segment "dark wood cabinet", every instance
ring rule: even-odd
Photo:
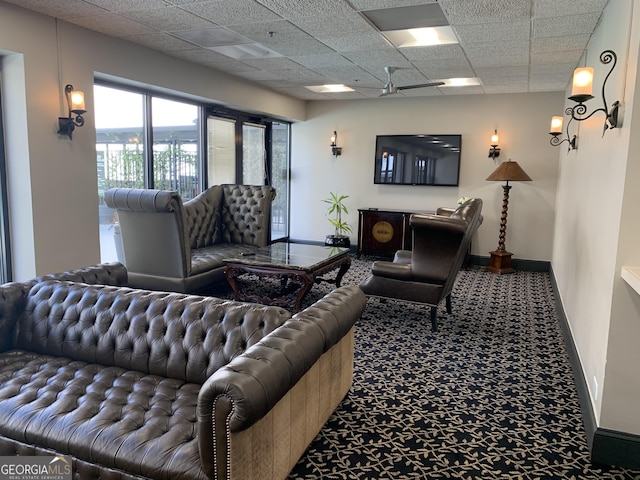
[[[404,249],[411,250],[411,235],[409,223],[409,218],[413,212],[393,210],[365,209],[359,209],[358,244],[357,254],[389,256],[393,256],[397,250]]]

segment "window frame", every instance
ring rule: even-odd
[[[2,258],[0,258],[0,283],[5,283],[13,281],[13,275],[12,254],[9,221],[8,194],[7,170],[4,134],[3,95],[2,83],[0,77],[0,245]]]

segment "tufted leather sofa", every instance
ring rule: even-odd
[[[101,266],[0,286],[0,455],[69,455],[73,463],[74,479],[284,479],[351,386],[353,370],[353,329],[365,306],[366,296],[355,286],[340,287],[293,317],[285,309],[184,294],[139,290],[120,286],[127,272],[117,264],[100,273]],[[115,285],[92,285],[64,279],[108,281]]]
[[[130,287],[192,293],[208,289],[215,283],[224,281],[224,267],[223,258],[265,246],[270,240],[271,205],[275,195],[275,188],[268,186],[233,185],[226,184],[211,187],[196,197],[183,203],[179,194],[174,191],[120,188],[109,189],[105,193],[105,201],[108,206],[117,210],[124,253],[124,262],[128,270]]]

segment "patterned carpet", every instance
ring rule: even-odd
[[[640,471],[594,467],[590,463],[573,377],[556,316],[553,294],[548,274],[520,272],[504,276],[486,273],[479,268],[460,273],[453,295],[453,315],[447,315],[443,305],[439,310],[439,332],[432,334],[425,307],[392,301],[369,300],[366,312],[357,327],[354,383],[350,392],[290,475],[289,479],[527,479],[640,479]],[[370,260],[354,260],[352,266],[342,284],[358,284],[370,271]],[[328,284],[315,285],[304,304],[309,304],[330,290]]]

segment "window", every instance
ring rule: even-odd
[[[2,86],[0,82],[0,245],[1,249],[0,262],[0,283],[5,283],[12,280],[11,254],[9,228],[8,199],[6,169],[6,161],[4,143],[4,126],[2,112],[3,112],[2,101]]]
[[[274,185],[277,193],[272,209],[272,241],[288,237],[289,197],[289,124],[208,105],[201,105],[142,91],[137,91],[109,84],[95,84],[94,89],[96,133],[97,169],[99,192],[101,261],[123,261],[117,218],[114,211],[104,206],[104,192],[112,187],[152,188],[178,191],[184,200],[192,198],[209,186],[226,183],[239,183],[259,185]],[[199,139],[206,139],[205,149]],[[200,160],[206,152],[206,163]]]
[[[151,119],[153,144],[153,188],[165,190],[174,190],[179,192],[184,200],[195,197],[200,192],[199,171],[199,145],[198,106],[160,98],[152,97]]]
[[[124,261],[122,254],[116,214],[104,204],[104,190],[115,187],[168,189],[178,191],[185,200],[192,198],[201,191],[200,171],[199,110],[197,105],[105,85],[94,85],[96,135],[97,169],[98,183],[101,261]]]

